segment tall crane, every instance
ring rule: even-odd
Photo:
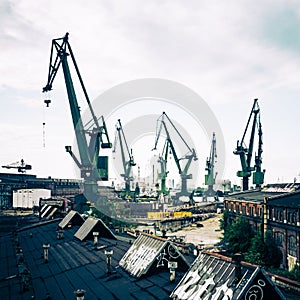
[[[114,145],[113,152],[116,152],[117,141],[119,140],[121,153],[123,168],[124,173],[120,175],[124,178],[125,182],[125,196],[130,196],[131,193],[130,188],[131,182],[134,178],[131,174],[132,167],[136,165],[135,161],[134,163],[134,158],[132,154],[132,148],[130,151],[129,149],[124,132],[120,119],[118,119],[118,121],[116,125],[116,133]],[[125,147],[127,152],[128,158],[127,160],[126,157],[125,152],[124,145]]]
[[[166,140],[161,154],[159,154],[158,161],[160,165],[160,171],[158,174],[158,179],[160,179],[161,180],[160,193],[167,195],[168,193],[166,185],[166,181],[169,171],[167,171],[167,164],[169,149],[169,142]]]
[[[262,133],[260,117],[260,109],[258,103],[258,99],[254,99],[254,101],[243,136],[240,142],[238,139],[236,149],[233,153],[240,156],[242,170],[237,172],[237,176],[242,178],[243,182],[242,187],[243,191],[248,190],[249,188],[249,178],[254,170],[253,177],[253,184],[259,187],[263,184],[264,180],[264,171],[261,170],[262,158]],[[255,154],[255,165],[251,167],[251,162],[253,153],[254,142],[256,127],[258,131],[258,151],[256,156]],[[244,142],[246,134],[250,124],[251,118],[253,118],[251,131],[250,135],[249,146],[247,147]]]
[[[217,156],[216,147],[216,137],[214,132],[213,134],[211,146],[209,159],[208,157],[206,161],[206,166],[205,171],[206,169],[207,173],[205,176],[205,185],[209,186],[208,187],[207,193],[209,194],[214,193],[213,186],[215,183],[215,181],[217,174],[214,169]]]
[[[187,190],[187,179],[192,179],[192,174],[188,174],[188,171],[191,164],[192,160],[197,160],[196,153],[194,149],[189,147],[189,146],[165,112],[158,118],[159,126],[157,126],[156,136],[154,149],[156,149],[161,133],[162,129],[164,129],[166,136],[166,142],[170,148],[170,150],[174,158],[179,174],[181,178],[181,190],[180,195],[189,195],[189,192]],[[168,129],[165,120],[170,124],[186,147],[188,151],[185,155],[179,158],[177,154],[173,143]],[[186,161],[185,165],[180,162],[184,160]]]
[[[96,195],[98,190],[97,180],[108,180],[108,156],[99,156],[100,148],[110,148],[113,146],[110,142],[105,122],[103,117],[101,117],[102,125],[99,125],[99,121],[94,112],[76,62],[74,55],[69,42],[69,34],[67,33],[63,38],[52,39],[52,43],[47,83],[43,89],[43,93],[52,90],[52,85],[60,66],[62,66],[72,118],[77,143],[80,157],[78,159],[72,151],[71,146],[66,146],[66,151],[70,154],[81,171],[81,176],[84,180],[84,193],[92,196]],[[70,70],[68,62],[69,56],[74,67],[91,114],[92,118],[85,126],[83,124]],[[48,107],[52,100],[48,99],[44,101]]]
[[[3,165],[2,168],[13,169],[13,168],[18,170],[18,172],[22,173],[26,173],[27,170],[31,170],[32,168],[32,166],[27,164],[26,165],[23,159],[21,159],[20,163],[19,161],[8,165]]]

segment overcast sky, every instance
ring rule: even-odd
[[[226,148],[226,167],[223,178],[239,184],[236,173],[240,168],[239,157],[233,154],[237,140],[242,137],[254,98],[259,99],[263,132],[263,167],[266,171],[265,178],[267,183],[278,182],[292,182],[295,177],[299,180],[300,167],[298,126],[300,105],[300,2],[290,0],[237,1],[197,1],[157,0],[146,1],[76,0],[52,1],[16,0],[12,1],[0,0],[0,96],[1,100],[0,123],[1,165],[6,165],[23,159],[33,167],[31,174],[72,179],[75,175],[73,162],[63,147],[74,142],[74,133],[61,69],[55,80],[51,94],[52,105],[46,109],[43,100],[42,88],[46,83],[50,53],[51,39],[64,36],[66,32],[70,32],[70,41],[86,86],[92,100],[113,87],[127,81],[143,78],[160,78],[174,81],[184,85],[202,97],[214,113],[222,129]],[[209,144],[206,140],[197,152],[202,170],[209,153]],[[114,128],[114,124],[109,124],[109,128]],[[114,140],[114,130],[110,134]],[[121,120],[127,115],[120,115]],[[134,149],[138,156],[139,149]]]

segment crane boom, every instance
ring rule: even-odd
[[[53,82],[61,65],[62,66],[64,77],[72,118],[74,128],[80,157],[80,159],[77,159],[72,151],[70,146],[65,147],[68,153],[74,158],[75,162],[81,169],[81,176],[84,180],[85,187],[86,191],[90,191],[96,194],[97,188],[97,180],[108,180],[107,163],[107,157],[103,157],[99,156],[100,147],[103,148],[111,148],[112,144],[110,143],[106,125],[102,116],[102,126],[100,126],[91,104],[72,50],[68,40],[69,36],[68,32],[63,38],[52,39],[52,43],[49,67],[47,83],[43,89],[43,93],[52,90]],[[80,111],[68,62],[69,55],[74,67],[90,111],[93,119],[88,123],[92,123],[87,130],[85,129],[81,117]],[[46,99],[45,102],[48,106],[51,101]],[[106,139],[106,143],[103,139],[104,135]],[[105,166],[103,169],[103,163]]]

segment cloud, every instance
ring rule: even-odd
[[[1,126],[15,122],[17,126],[25,126],[24,118],[9,120],[9,115],[22,116],[26,112],[31,119],[39,113],[40,94],[47,77],[51,40],[62,36],[69,30],[71,45],[91,99],[97,98],[98,94],[122,82],[133,79],[152,77],[169,79],[185,84],[209,102],[222,123],[227,141],[228,157],[233,156],[232,152],[236,139],[241,135],[253,97],[262,98],[263,120],[270,122],[281,117],[282,98],[296,99],[300,96],[299,81],[300,76],[299,35],[299,19],[300,5],[298,1],[278,1],[264,0],[258,5],[252,1],[227,1],[216,4],[203,1],[109,1],[105,0],[77,1],[21,1],[1,1],[0,18],[0,37],[1,45],[0,68],[1,75],[0,90],[1,97],[6,104],[1,113],[2,117]],[[61,69],[54,82],[52,95],[54,98],[51,110],[56,115],[49,117],[49,126],[60,126],[59,130],[63,136],[64,124],[71,121]],[[275,135],[270,124],[266,133],[273,136],[268,141],[264,155],[276,159],[276,151],[284,151],[276,148]],[[290,137],[294,123],[292,117],[285,121],[285,133]],[[298,102],[289,101],[292,112],[299,110]],[[70,125],[66,125],[66,135],[73,131]],[[65,135],[61,139],[69,139]],[[300,160],[295,156],[295,162]]]

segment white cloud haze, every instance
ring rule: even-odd
[[[226,146],[226,178],[239,182],[235,174],[240,168],[239,157],[232,154],[237,140],[241,139],[254,98],[258,98],[261,109],[263,132],[263,166],[266,170],[266,182],[275,182],[279,179],[291,182],[300,172],[300,158],[297,150],[300,146],[300,140],[297,131],[300,91],[300,5],[299,1],[265,0],[258,3],[234,0],[223,2],[199,1],[115,1],[94,0],[90,1],[2,0],[0,4],[0,85],[1,109],[0,116],[1,166],[22,159],[33,166],[32,172],[40,176],[65,177],[74,177],[74,167],[71,158],[65,153],[64,146],[73,142],[74,133],[62,74],[58,74],[53,86],[51,108],[44,109],[42,88],[46,83],[50,53],[51,39],[64,36],[66,32],[70,32],[70,42],[91,99],[114,86],[123,82],[140,78],[161,78],[176,81],[185,85],[200,95],[213,110],[223,130]],[[205,140],[205,147],[197,150],[202,166],[209,153],[209,146]],[[45,149],[43,143],[42,122],[46,122]],[[110,134],[113,141],[114,130]]]

